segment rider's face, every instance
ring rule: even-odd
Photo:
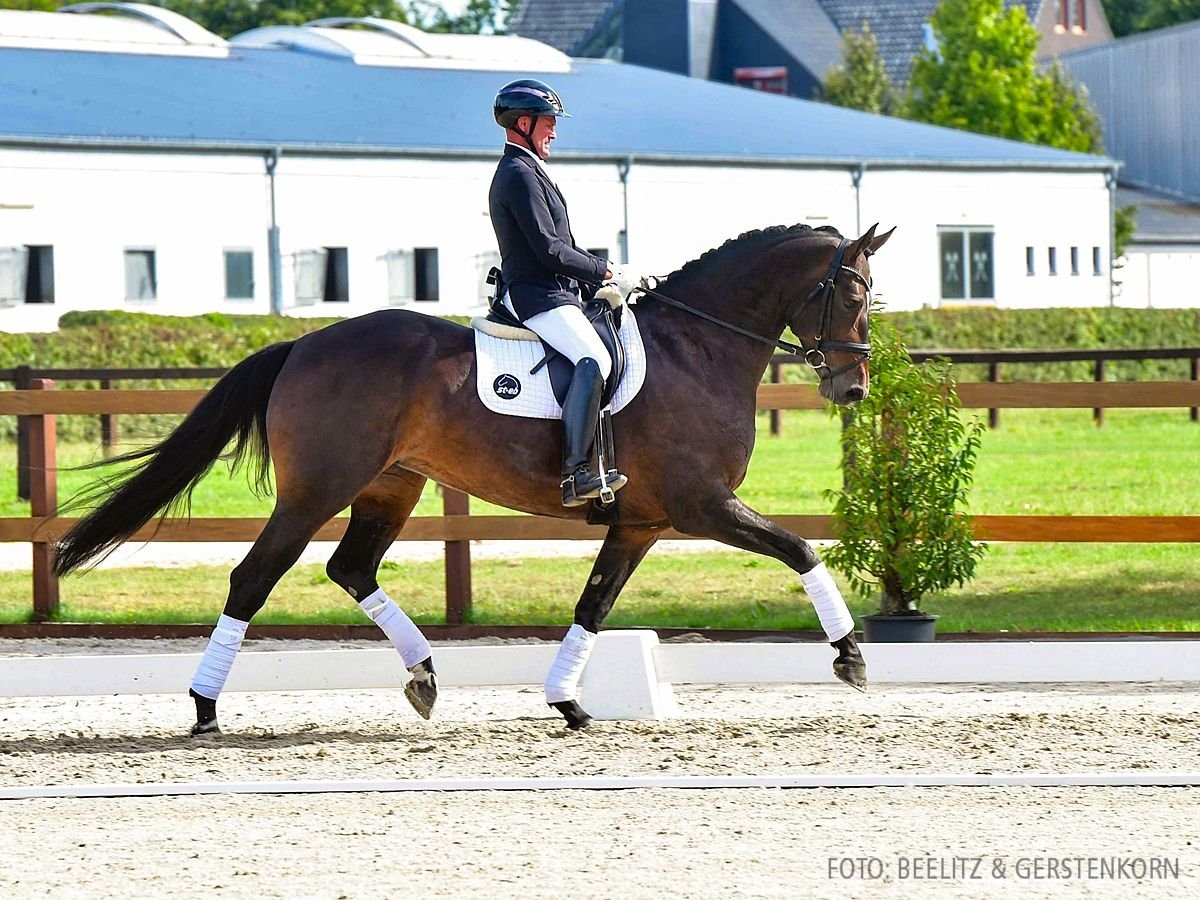
[[[551,142],[556,139],[556,118],[552,116],[538,116],[530,139],[536,152],[544,160],[549,159],[551,152]]]

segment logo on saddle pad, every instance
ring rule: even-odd
[[[509,400],[516,398],[521,393],[521,383],[515,376],[506,373],[498,376],[493,383],[493,390],[496,395],[502,399]]]

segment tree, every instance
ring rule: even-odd
[[[877,40],[865,20],[860,31],[848,29],[843,33],[843,50],[844,64],[832,66],[827,73],[822,88],[823,97],[832,104],[879,114],[890,115],[897,109],[899,98],[882,62]]]
[[[427,31],[473,34],[503,33],[511,16],[520,0],[469,0],[461,15],[451,16],[437,3],[430,0],[412,0],[408,5],[409,21]]]
[[[415,25],[429,31],[465,33],[491,33],[502,30],[518,0],[469,0],[461,16],[450,16],[439,3],[428,0],[290,0],[143,0],[185,16],[210,31],[227,38],[255,28],[272,25],[298,25],[321,18],[340,17],[358,18],[376,17]],[[0,0],[0,8],[52,11],[74,0]]]
[[[950,362],[942,357],[914,364],[895,325],[882,319],[872,330],[871,389],[864,400],[844,411],[842,438],[843,488],[824,492],[834,504],[834,521],[840,542],[824,551],[827,564],[847,576],[853,590],[865,598],[879,590],[881,615],[917,615],[923,595],[969,581],[987,547],[975,541],[971,522],[965,511],[983,428],[981,421],[963,421]]]
[[[1100,151],[1098,119],[1086,97],[1061,68],[1039,73],[1035,60],[1039,37],[1021,4],[1004,11],[1004,0],[941,0],[931,22],[937,41],[936,49],[923,48],[914,63],[903,111],[907,117],[923,122],[1077,151]]]
[[[1144,14],[1147,0],[1102,0],[1102,4],[1106,18],[1115,37],[1122,37],[1140,30],[1138,23]]]
[[[1076,82],[1062,64],[1056,59],[1038,83],[1039,106],[1043,119],[1041,123],[1043,133],[1057,136],[1054,145],[1060,148],[1082,152],[1103,152],[1103,132],[1101,120],[1095,108],[1090,105],[1086,88]]]
[[[1200,19],[1200,0],[1149,0],[1146,4],[1146,11],[1140,22],[1140,30],[1149,30],[1174,25],[1193,20]]]
[[[1200,0],[1102,0],[1103,7],[1114,36],[1119,37],[1134,33],[1200,19]]]
[[[60,0],[0,0],[0,8],[5,9],[20,10],[43,11],[53,11],[65,4]]]

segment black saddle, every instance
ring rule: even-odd
[[[625,371],[626,361],[624,349],[619,337],[622,307],[615,310],[605,301],[593,298],[587,291],[583,311],[607,349],[612,363],[611,373],[605,383],[601,406],[608,406]],[[563,404],[574,373],[574,364],[546,342],[541,341],[547,355],[529,372],[533,375],[543,367],[547,368],[553,392],[558,403]],[[487,279],[489,284],[497,285],[496,293],[489,301],[488,320],[518,328],[527,328],[502,304],[505,292],[497,270],[493,268]]]

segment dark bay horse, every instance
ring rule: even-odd
[[[408,620],[383,593],[376,578],[381,557],[403,528],[429,478],[496,504],[539,515],[582,519],[587,509],[560,506],[560,425],[555,420],[515,418],[492,413],[478,400],[473,333],[463,326],[406,310],[385,310],[342,321],[292,341],[267,347],[231,368],[166,440],[118,459],[137,462],[59,542],[55,570],[64,575],[112,549],[152,519],[185,506],[195,485],[234,441],[225,457],[254,463],[261,483],[273,464],[276,505],[257,542],[231,574],[229,596],[202,665],[222,670],[210,687],[192,688],[198,712],[193,734],[216,730],[216,699],[249,622],[319,528],[349,506],[349,527],[327,566],[328,574],[388,632],[412,675],[405,695],[427,718],[438,691],[428,645]],[[767,520],[733,495],[744,477],[755,440],[756,390],[785,325],[800,339],[805,358],[820,375],[820,395],[839,405],[862,400],[868,389],[869,258],[892,233],[845,240],[833,228],[800,225],[747,232],[685,265],[640,299],[636,310],[647,356],[647,384],[612,421],[628,484],[576,608],[575,624],[594,637],[627,580],[667,527],[779,559],[805,579],[825,569],[808,543]],[[841,594],[849,633],[827,633],[836,652],[834,674],[850,686],[865,688],[866,671]],[[587,724],[588,717],[572,696],[553,704],[574,728]],[[809,579],[804,581],[820,614],[822,607]],[[371,609],[364,598],[383,598]]]

